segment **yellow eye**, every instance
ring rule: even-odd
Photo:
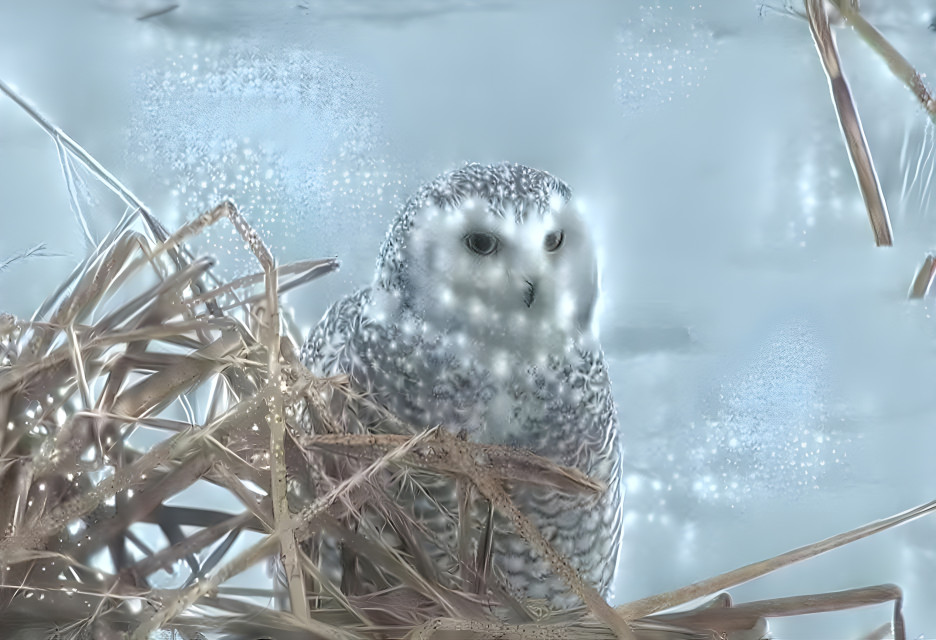
[[[465,243],[468,249],[477,254],[483,256],[492,254],[497,250],[499,243],[497,237],[491,234],[479,232],[469,233],[465,238]]]
[[[559,249],[563,243],[564,239],[564,234],[562,230],[557,230],[546,235],[544,242],[544,248],[549,252],[553,252]]]

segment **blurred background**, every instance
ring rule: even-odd
[[[397,208],[417,185],[465,162],[517,161],[550,171],[571,185],[593,227],[602,262],[601,338],[610,366],[628,460],[625,539],[615,597],[617,604],[664,591],[812,542],[936,498],[930,459],[936,450],[936,329],[928,300],[908,302],[908,287],[936,237],[933,190],[936,132],[914,98],[851,29],[832,25],[892,216],[895,247],[877,248],[846,154],[821,65],[798,3],[725,0],[702,2],[411,0],[394,1],[53,0],[0,4],[0,80],[8,83],[129,187],[170,230],[226,197],[233,198],[282,262],[338,255],[342,270],[286,295],[300,341],[333,300],[370,281],[378,247]],[[124,213],[125,207],[11,101],[0,95],[0,311],[28,317]],[[930,517],[731,590],[737,602],[893,582],[904,588],[908,637],[936,637],[936,521]],[[917,0],[865,0],[861,12],[923,73],[936,70],[936,6]],[[891,619],[888,606],[772,622],[776,637],[857,637]],[[229,254],[231,227],[221,223],[199,241],[231,275],[258,271],[246,254]]]

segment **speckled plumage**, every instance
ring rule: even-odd
[[[578,469],[609,486],[600,497],[573,496],[542,489],[515,486],[510,492],[519,506],[592,585],[607,594],[613,577],[621,535],[621,471],[617,420],[605,361],[593,333],[592,314],[598,292],[594,251],[584,222],[572,204],[570,188],[549,174],[518,164],[485,165],[471,164],[428,183],[409,200],[391,226],[379,256],[374,284],[335,303],[310,335],[302,351],[305,362],[317,374],[349,373],[352,383],[418,430],[440,424],[480,442],[519,446]],[[546,599],[552,606],[570,606],[578,601],[544,561],[500,519],[495,541],[495,567],[518,596]],[[445,539],[454,537],[454,526],[414,499],[414,511]],[[473,251],[468,236],[479,233],[496,238],[496,250],[485,256]],[[455,506],[451,488],[433,487],[439,503]]]

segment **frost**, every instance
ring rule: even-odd
[[[761,340],[744,348],[738,356],[710,361],[708,356],[664,354],[648,355],[635,359],[629,367],[612,372],[613,380],[632,380],[640,374],[642,383],[632,390],[618,390],[619,411],[624,412],[625,459],[633,472],[626,479],[628,508],[655,514],[657,518],[685,519],[684,509],[722,508],[744,510],[763,501],[789,501],[834,490],[853,475],[849,456],[854,435],[841,426],[853,417],[832,390],[829,340],[808,321],[796,319],[776,324]],[[684,408],[670,396],[683,379],[699,380],[711,366],[718,372],[709,392]],[[635,411],[632,398],[642,398],[647,408]]]
[[[900,204],[912,211],[931,211],[933,189],[931,188],[933,176],[936,170],[936,129],[930,120],[906,125],[899,160],[899,172],[902,176],[900,191]]]
[[[717,413],[694,430],[694,440],[688,444],[686,454],[699,475],[692,489],[702,499],[736,503],[751,495],[794,497],[804,492],[824,488],[823,480],[832,467],[839,467],[846,462],[848,439],[831,429],[825,381],[828,361],[820,336],[806,323],[793,322],[778,328],[753,355],[751,362],[732,374],[722,386]]]
[[[273,55],[247,45],[233,51],[202,44],[177,53],[142,76],[138,90],[141,100],[133,119],[131,156],[142,165],[152,167],[162,192],[148,197],[174,213],[167,223],[172,226],[227,199],[233,199],[269,245],[281,255],[314,234],[317,218],[348,219],[352,222],[385,207],[377,192],[394,192],[396,184],[389,176],[400,173],[388,158],[380,124],[373,107],[376,101],[372,79],[331,55],[301,50]],[[212,229],[205,238],[217,250],[231,253],[230,262],[238,272],[255,268],[251,256],[234,251],[226,229]],[[309,246],[293,249],[297,255],[309,256]],[[163,193],[171,194],[169,203],[160,202]]]
[[[712,33],[701,21],[692,19],[692,15],[701,5],[690,5],[676,10],[673,5],[661,2],[639,7],[640,17],[629,21],[621,27],[617,37],[619,48],[616,87],[619,99],[627,111],[637,111],[689,97],[694,89],[700,86],[704,80],[713,51]]]

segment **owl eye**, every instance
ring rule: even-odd
[[[465,238],[465,243],[468,249],[479,255],[489,255],[493,253],[497,250],[499,242],[496,236],[487,233],[477,232],[468,234]]]
[[[544,242],[544,248],[549,252],[553,252],[559,249],[563,243],[564,239],[564,234],[562,230],[557,230],[546,235]]]

